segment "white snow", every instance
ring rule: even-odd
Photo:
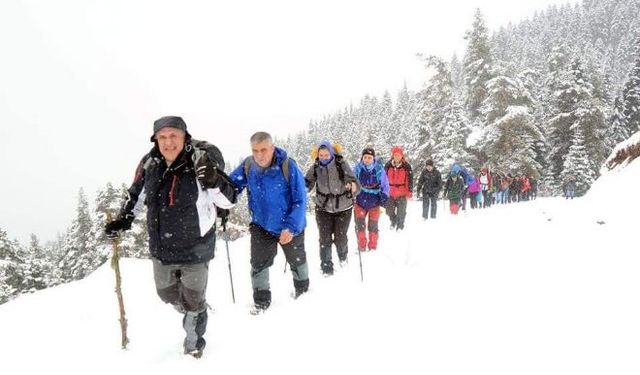
[[[636,241],[638,202],[633,192],[637,191],[640,163],[633,163],[623,172],[604,176],[586,197],[569,201],[558,198],[541,198],[535,201],[468,211],[455,217],[446,212],[440,200],[438,220],[420,220],[420,202],[410,201],[405,232],[390,232],[386,215],[381,218],[380,250],[362,254],[364,283],[360,282],[359,262],[352,231],[348,269],[338,269],[332,278],[320,276],[315,219],[309,216],[306,244],[311,273],[311,292],[293,301],[290,270],[283,274],[284,258],[280,252],[271,270],[272,306],[263,316],[250,316],[249,241],[245,238],[229,244],[237,303],[231,301],[224,241],[218,241],[217,255],[210,265],[208,300],[216,312],[210,313],[205,355],[198,360],[182,354],[181,316],[155,296],[151,261],[123,259],[121,265],[130,342],[127,350],[120,350],[120,331],[113,270],[106,264],[86,279],[24,296],[0,306],[0,348],[3,369],[14,369],[9,373],[131,373],[140,368],[155,374],[188,373],[192,370],[213,374],[369,374],[640,374],[640,300],[638,296],[640,257]]]

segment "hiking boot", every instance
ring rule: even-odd
[[[339,264],[341,268],[346,268],[348,265],[348,259],[345,258],[345,259],[339,261]]]
[[[263,313],[268,309],[269,305],[267,304],[255,303],[250,310],[250,314],[253,315],[259,315]]]
[[[206,308],[204,311],[198,312],[189,311],[185,313],[183,320],[183,326],[186,333],[186,337],[183,345],[185,354],[190,354],[196,358],[200,358],[205,347],[206,342],[203,336],[205,332],[208,318]]]
[[[297,280],[293,279],[294,283],[295,291],[294,298],[296,299],[308,291],[309,285],[309,279],[303,280]]]
[[[324,262],[321,264],[321,268],[323,276],[327,277],[333,275],[334,272],[333,267],[333,263],[330,261],[326,261],[328,262]]]

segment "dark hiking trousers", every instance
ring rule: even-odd
[[[322,271],[326,273],[333,271],[332,252],[332,245],[335,244],[338,257],[340,261],[346,261],[348,250],[348,242],[347,233],[350,223],[352,215],[351,208],[341,212],[331,213],[316,208],[316,217],[319,233],[320,255]]]
[[[262,308],[268,308],[271,301],[271,297],[269,281],[269,267],[273,264],[280,238],[275,236],[252,222],[249,229],[251,237],[251,272],[254,302],[258,306]],[[304,232],[302,232],[285,245],[281,245],[287,262],[293,275],[293,281],[297,296],[307,291],[309,286],[308,269],[304,244]]]
[[[166,303],[172,304],[177,311],[184,313],[183,322],[183,327],[186,333],[186,337],[184,341],[184,349],[186,353],[204,349],[206,342],[203,337],[207,326],[207,315],[206,290],[208,279],[208,262],[182,265],[163,265],[159,260],[152,258],[154,273],[154,279],[158,295]]]
[[[423,206],[422,213],[422,217],[427,220],[428,216],[430,210],[430,216],[432,219],[436,219],[437,207],[437,194],[427,194],[423,195],[423,199],[422,206]]]
[[[392,226],[396,227],[400,229],[404,228],[404,223],[406,215],[407,199],[406,197],[399,197],[397,198],[390,198],[387,203],[385,209],[390,219]]]

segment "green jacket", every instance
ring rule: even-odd
[[[450,200],[459,200],[462,198],[462,194],[464,189],[464,183],[462,177],[458,176],[455,181],[450,177],[447,179],[444,190],[444,195]]]

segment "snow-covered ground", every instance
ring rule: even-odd
[[[211,262],[208,299],[215,310],[210,316],[204,357],[198,360],[182,354],[181,317],[155,295],[150,261],[125,259],[121,263],[130,342],[127,350],[120,350],[120,331],[113,273],[107,264],[84,280],[23,296],[0,307],[0,354],[2,367],[18,373],[117,373],[148,368],[158,375],[192,370],[212,374],[315,374],[338,373],[367,374],[640,374],[640,329],[640,269],[635,216],[640,207],[634,192],[640,179],[639,162],[599,180],[587,196],[573,201],[551,198],[450,215],[439,201],[439,219],[425,222],[420,219],[420,202],[410,202],[405,232],[390,232],[387,216],[382,217],[379,250],[361,254],[365,281],[361,283],[358,254],[350,251],[349,266],[328,279],[320,276],[315,218],[309,217],[306,245],[311,272],[311,292],[297,300],[292,299],[291,271],[284,272],[284,258],[280,252],[271,271],[273,305],[265,315],[252,316],[247,312],[251,302],[248,237],[229,244],[237,303],[232,304],[224,242],[219,240],[216,258]],[[350,250],[355,248],[355,235],[351,236]]]

